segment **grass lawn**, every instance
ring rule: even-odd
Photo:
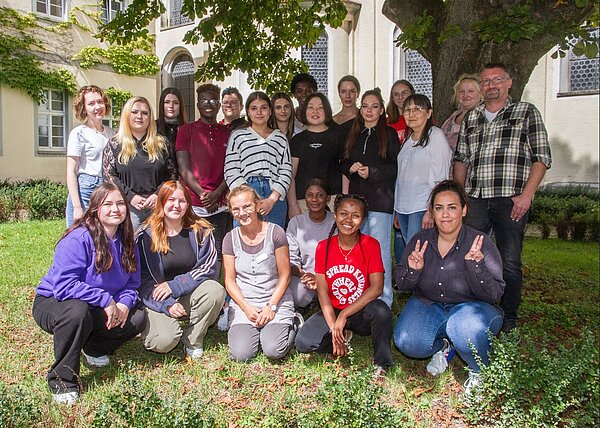
[[[211,327],[205,342],[205,354],[197,364],[186,360],[181,346],[167,356],[145,352],[139,339],[135,339],[117,351],[108,368],[91,370],[83,365],[81,372],[83,391],[80,401],[73,407],[55,406],[46,387],[45,374],[53,360],[52,337],[41,330],[32,319],[31,308],[35,287],[50,265],[55,244],[64,227],[64,220],[0,224],[0,426],[80,427],[95,426],[145,426],[293,427],[297,426],[362,427],[407,426],[439,427],[472,426],[462,396],[462,384],[468,375],[460,358],[454,358],[447,372],[435,379],[426,373],[426,361],[411,360],[394,351],[395,364],[381,385],[371,383],[368,377],[372,350],[369,338],[354,337],[352,357],[336,361],[328,360],[321,356],[292,354],[284,362],[273,364],[261,356],[249,364],[233,363],[227,359],[227,335]],[[520,338],[535,347],[521,347],[516,353],[553,352],[572,361],[580,356],[559,346],[576,346],[583,336],[591,336],[594,344],[598,344],[599,298],[599,243],[583,243],[527,238],[524,253],[525,273]],[[599,422],[597,414],[574,424],[570,421],[579,414],[577,404],[568,404],[560,412],[561,422],[549,415],[539,417],[550,426],[582,426]],[[598,361],[596,352],[591,366],[582,369],[597,381]],[[397,314],[407,297],[398,295],[393,310]],[[569,397],[557,396],[555,403],[569,402]],[[525,402],[540,403],[544,397],[532,397]],[[511,426],[510,421],[493,423],[487,425]],[[590,400],[598,400],[598,388]],[[524,407],[523,413],[532,412]]]

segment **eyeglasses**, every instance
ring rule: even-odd
[[[424,107],[415,107],[413,108],[406,108],[402,111],[405,113],[409,115],[413,113],[420,113],[423,111],[427,111],[428,109]]]
[[[236,100],[232,100],[234,101],[225,101],[221,104],[226,107],[235,106],[239,105],[238,101]]]
[[[211,105],[213,107],[218,105],[219,104],[219,100],[217,99],[201,99],[198,101],[198,105],[204,107]]]
[[[481,81],[480,80],[480,85],[483,86],[488,86],[492,84],[492,83],[496,85],[501,83],[505,81],[510,79],[510,77],[496,77],[489,79],[485,79]]]

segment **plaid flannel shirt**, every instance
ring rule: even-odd
[[[454,160],[465,165],[468,171],[465,187],[467,194],[473,197],[489,198],[500,197],[510,197],[521,194],[528,178],[533,162],[542,162],[549,169],[551,165],[551,153],[546,130],[540,113],[534,105],[525,102],[513,101],[510,97],[492,122],[488,122],[485,115],[485,103],[478,105],[465,116],[461,126]]]

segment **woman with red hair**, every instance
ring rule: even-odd
[[[159,190],[156,205],[152,213],[145,223],[137,240],[141,259],[141,286],[138,292],[147,312],[148,323],[141,336],[147,350],[162,353],[170,352],[181,340],[184,344],[186,355],[193,359],[201,358],[203,351],[203,340],[209,327],[217,318],[224,302],[225,290],[219,283],[214,280],[217,253],[210,223],[193,213],[189,191],[178,181],[171,180],[164,183]]]

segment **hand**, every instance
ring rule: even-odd
[[[187,315],[187,313],[182,305],[178,302],[177,302],[172,305],[168,307],[168,311],[172,318],[179,318],[183,317]]]
[[[119,324],[118,318],[119,314],[119,310],[114,300],[112,298],[109,304],[110,305],[103,309],[106,315],[107,319],[105,325],[108,330],[110,330]]]
[[[349,170],[350,174],[358,172],[358,170],[362,167],[363,167],[362,163],[358,162],[354,162],[356,163],[353,163]]]
[[[483,235],[479,235],[475,237],[475,238],[471,247],[469,251],[465,256],[465,260],[471,260],[476,262],[480,262],[485,258],[481,250],[483,243],[484,237]]]
[[[366,180],[369,176],[369,167],[367,166],[363,166],[359,168],[357,172],[360,177]]]
[[[141,196],[136,194],[131,200],[131,206],[132,206],[138,210],[143,210],[146,202],[145,198]]]
[[[401,229],[400,225],[399,216],[397,213],[395,213],[393,219],[393,226],[396,230],[400,230]]]
[[[288,207],[288,218],[290,219],[295,216],[301,214],[302,212],[300,208],[297,203],[293,204],[290,204]]]
[[[332,336],[333,351],[334,355],[341,357],[345,356],[348,352],[348,348],[345,337],[344,330],[346,323],[346,319],[344,315],[340,313],[337,318],[331,330]]]
[[[420,244],[420,240],[417,240],[414,251],[412,251],[408,258],[408,267],[414,270],[419,270],[423,269],[424,265],[424,254],[426,249],[428,245],[428,241],[425,241],[423,245]]]
[[[316,275],[312,273],[306,272],[304,272],[300,279],[301,281],[307,289],[312,290],[316,290],[317,286],[316,281]]]
[[[259,201],[259,211],[258,211],[260,215],[265,216],[269,214],[276,202],[276,200],[274,200],[270,197],[266,198]]]
[[[246,303],[242,309],[244,313],[245,313],[247,317],[252,323],[256,323],[257,320],[260,313],[260,310],[255,307],[252,305]]]
[[[143,208],[146,209],[152,209],[155,207],[157,199],[158,198],[156,194],[153,194],[146,198],[144,205],[143,203]]]
[[[431,211],[427,210],[424,215],[422,219],[422,229],[428,229],[433,227],[434,226],[434,222],[430,212]]]
[[[124,327],[125,324],[128,318],[129,312],[129,308],[124,304],[119,302],[116,305],[119,311],[117,319],[119,322],[118,327]]]
[[[172,295],[172,291],[169,286],[167,282],[163,282],[155,285],[152,293],[152,297],[153,299],[158,301],[162,301],[166,299],[170,296]]]
[[[220,194],[215,191],[210,192],[205,192],[200,195],[200,199],[204,207],[209,213],[213,213],[218,209],[217,204]]]
[[[84,211],[82,207],[80,206],[73,208],[73,219],[74,221],[82,217],[84,213]]]
[[[259,314],[255,323],[257,328],[259,328],[263,327],[275,318],[275,313],[272,309],[271,311],[270,305],[268,305],[261,309],[261,310]]]
[[[514,221],[520,221],[521,219],[527,212],[531,206],[532,198],[524,194],[520,194],[515,196],[511,198],[513,202],[513,206],[511,212],[511,219]]]

